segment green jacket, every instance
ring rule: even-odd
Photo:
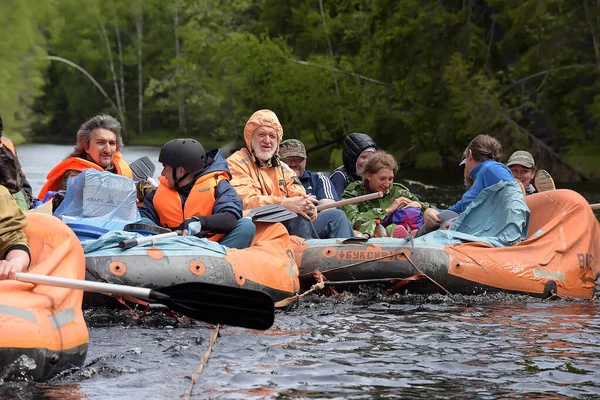
[[[387,215],[386,210],[396,198],[403,197],[419,202],[422,206],[421,213],[431,206],[428,203],[422,202],[403,185],[395,182],[381,198],[353,204],[342,207],[348,218],[353,228],[363,233],[367,233],[373,235],[375,228],[375,220],[379,219],[382,223]],[[342,200],[364,195],[368,194],[363,181],[357,181],[348,185],[342,196]],[[391,224],[385,228],[391,237],[395,224]]]
[[[7,253],[15,247],[25,249],[29,249],[26,236],[22,229],[27,225],[27,219],[8,190],[4,186],[0,185],[0,260],[3,260]]]

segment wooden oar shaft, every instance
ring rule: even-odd
[[[123,295],[149,299],[151,289],[113,284],[98,282],[86,281],[66,278],[62,278],[21,272],[16,274],[15,279],[20,281],[39,284],[62,287],[66,287],[74,289],[78,289],[90,292]]]
[[[317,211],[320,211],[332,208],[335,208],[343,206],[357,203],[361,202],[375,199],[383,197],[383,192],[376,192],[374,193],[343,200],[337,202],[320,205],[316,206]]]

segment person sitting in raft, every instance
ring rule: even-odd
[[[468,206],[479,194],[482,190],[495,184],[501,181],[512,182],[516,182],[509,168],[500,162],[502,147],[498,140],[488,135],[480,134],[471,141],[463,153],[463,156],[459,165],[464,167],[464,182],[467,190],[456,204],[448,209],[457,214],[463,213]],[[440,227],[441,220],[438,215],[441,212],[433,207],[428,209],[424,213],[424,220],[425,224],[419,230],[417,236],[420,236],[430,232]]]
[[[398,164],[393,156],[383,151],[376,151],[366,162],[363,173],[363,181],[350,183],[343,194],[342,199],[348,199],[379,191],[384,192],[384,197],[360,203],[347,205],[342,208],[348,217],[354,229],[372,236],[375,230],[376,220],[380,220],[390,236],[397,238],[406,238],[408,234],[407,225],[411,231],[415,231],[422,226],[424,221],[422,213],[429,209],[430,205],[421,201],[402,184],[393,182],[395,174],[398,170]]]
[[[210,150],[207,154],[201,143],[193,139],[185,138],[170,141],[161,148],[158,160],[163,166],[158,187],[150,192],[144,200],[144,204],[138,208],[142,216],[163,227],[187,231],[187,234],[218,242],[223,246],[241,249],[251,245],[256,230],[252,221],[242,217],[242,202],[230,183],[231,176],[225,158],[219,149]]]
[[[551,190],[555,189],[554,183],[549,173],[544,170],[537,170],[533,156],[527,151],[520,150],[514,152],[509,158],[506,164],[510,169],[512,173],[512,175],[522,183],[525,190],[526,195],[530,195],[537,192]],[[535,182],[538,187],[534,186],[534,176],[535,178]]]
[[[23,228],[27,225],[27,220],[25,215],[7,188],[0,184],[0,279],[8,279],[11,274],[27,270],[30,264],[30,251]]]
[[[57,165],[48,173],[46,182],[39,193],[38,198],[44,200],[49,191],[55,192],[66,189],[66,183],[68,179],[77,175],[85,169],[92,168],[101,171],[107,171],[133,179],[132,171],[127,163],[123,159],[120,151],[123,146],[123,142],[121,134],[121,125],[117,119],[109,115],[97,115],[82,124],[77,133],[77,142],[72,153]],[[135,182],[138,189],[138,199],[140,202],[153,187],[149,182]]]
[[[3,136],[3,123],[1,115],[0,117],[0,184],[6,188],[16,200],[19,207],[24,211],[28,210],[32,205],[33,201],[32,190],[31,186],[27,180],[20,164],[14,145],[11,140]]]
[[[298,214],[296,218],[283,222],[289,233],[304,238],[320,238],[313,224],[317,217],[315,205],[318,201],[308,195],[295,173],[278,156],[279,145],[283,136],[283,129],[276,114],[270,110],[258,110],[247,121],[244,130],[245,147],[228,157],[228,164],[233,177],[232,184],[237,191],[243,202],[244,209],[251,209],[270,204],[278,204]]]
[[[343,165],[335,169],[333,173],[329,177],[339,197],[341,197],[344,191],[349,184],[356,181],[362,181],[361,176],[365,165],[370,156],[375,152],[377,147],[373,139],[367,135],[362,133],[351,133],[344,139],[342,155]]]
[[[340,200],[336,192],[335,192],[329,179],[321,173],[313,173],[306,170],[307,156],[304,144],[300,141],[296,139],[289,139],[281,142],[279,150],[280,159],[294,171],[300,180],[307,194],[317,200],[319,205],[333,203]],[[346,215],[342,210],[335,208],[331,208],[318,213],[314,226],[318,234],[321,239],[334,238],[345,238],[354,236],[354,232]]]

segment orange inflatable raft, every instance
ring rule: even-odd
[[[370,240],[366,243],[334,240],[310,240],[298,244],[294,252],[300,269],[300,281],[303,291],[315,283],[315,271],[319,271],[325,280],[337,282],[336,287],[355,285],[361,283],[385,283],[396,286],[396,290],[420,293],[444,292],[468,294],[480,294],[498,291],[525,294],[546,298],[553,295],[586,299],[590,299],[594,293],[596,280],[600,274],[600,226],[586,200],[578,193],[568,190],[555,190],[527,196],[526,201],[531,213],[527,239],[511,247],[496,248],[478,242],[450,245],[419,244],[419,238],[412,244],[405,240],[387,238]]]
[[[170,286],[187,282],[204,282],[262,291],[270,295],[275,302],[296,294],[300,289],[298,278],[298,270],[292,250],[291,240],[285,227],[279,223],[257,223],[257,233],[251,247],[244,249],[226,248],[214,242],[193,237],[175,237],[158,240],[154,243],[147,243],[125,250],[119,248],[118,244],[121,239],[131,238],[132,233],[119,231],[112,232],[95,241],[84,242],[86,267],[88,280],[153,288]],[[86,293],[84,304],[91,307],[100,306],[113,307],[119,305],[114,299],[102,294]]]
[[[11,374],[11,370],[37,380],[45,380],[67,368],[83,365],[88,347],[88,332],[81,309],[83,291],[7,280],[0,281],[0,376],[6,377]],[[75,234],[60,220],[50,215],[29,213],[28,218],[29,222],[25,230],[31,250],[32,262],[29,272],[43,275],[77,279],[85,279],[85,264],[83,251]],[[36,363],[26,362],[27,366],[25,370],[18,359],[29,361],[21,356],[26,356]]]

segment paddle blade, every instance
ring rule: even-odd
[[[263,292],[235,287],[199,282],[192,282],[171,286],[150,291],[150,299],[165,305],[173,310],[191,318],[207,322],[243,327],[247,328],[265,330],[271,327],[274,321],[274,303],[270,296]]]
[[[152,178],[154,174],[156,167],[154,163],[150,159],[148,156],[144,156],[129,164],[130,168],[132,171],[134,181],[143,181],[148,178]]]
[[[297,213],[293,212],[286,208],[280,205],[276,204],[270,204],[250,210],[248,214],[254,222],[265,222],[270,223],[279,222],[283,222],[297,217]]]

